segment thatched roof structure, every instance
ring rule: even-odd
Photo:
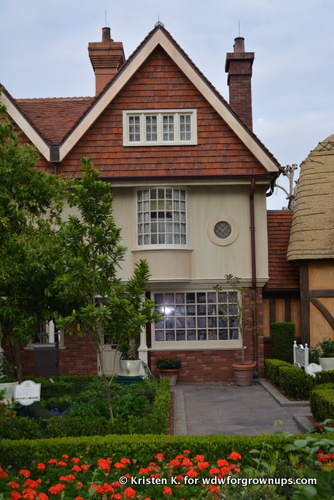
[[[334,259],[334,135],[331,135],[317,146],[302,163],[296,198],[287,256],[289,260],[330,259]]]

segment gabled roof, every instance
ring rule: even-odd
[[[334,135],[331,135],[317,146],[301,164],[291,231],[287,256],[289,260],[318,259],[334,259]]]
[[[269,280],[264,289],[269,291],[290,290],[299,290],[299,267],[298,263],[287,262],[287,250],[293,214],[291,211],[267,211],[268,242]]]
[[[278,162],[253,133],[240,120],[225,100],[204,76],[180,47],[160,22],[155,27],[128,59],[107,87],[95,98],[90,101],[85,98],[73,99],[69,98],[65,101],[74,111],[72,117],[72,123],[66,119],[65,123],[61,125],[53,120],[54,116],[62,117],[57,112],[65,102],[57,99],[15,100],[5,91],[1,97],[11,117],[48,161],[62,161],[127,83],[158,45],[161,46],[169,56],[239,138],[263,166],[267,172],[278,173]],[[44,130],[48,109],[50,126]],[[52,121],[54,126],[58,130],[53,130]],[[58,146],[57,151],[54,145]]]

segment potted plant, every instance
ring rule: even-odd
[[[158,358],[155,363],[155,365],[158,371],[160,378],[164,378],[166,377],[170,378],[170,385],[176,385],[179,370],[181,367],[182,363],[180,359],[172,358]]]
[[[321,342],[317,343],[315,347],[310,349],[310,361],[319,364],[322,368],[322,370],[334,370],[334,341],[328,338],[324,338]]]
[[[245,361],[245,351],[246,347],[244,343],[245,324],[247,323],[248,319],[247,312],[254,310],[255,302],[249,301],[246,305],[243,301],[244,290],[240,285],[240,278],[236,277],[231,274],[225,274],[225,280],[232,290],[238,294],[238,300],[235,306],[235,316],[239,329],[242,347],[241,348],[241,363],[232,363],[236,385],[241,386],[248,386],[252,385],[253,377],[253,372],[256,367],[256,363],[247,361]],[[229,319],[228,309],[224,315],[223,313],[223,318]],[[222,287],[219,285],[214,288],[221,291]]]
[[[137,351],[135,341],[134,339],[123,338],[122,342],[119,343],[117,349],[120,353],[120,359],[119,363],[120,367],[120,375],[137,376],[139,375],[140,368],[142,363],[141,362],[137,355]]]

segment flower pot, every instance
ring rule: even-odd
[[[142,363],[141,360],[120,360],[119,365],[120,363],[120,374],[123,375],[134,376],[139,375],[140,368]]]
[[[234,373],[236,385],[241,386],[248,386],[252,385],[253,377],[253,372],[257,364],[253,363],[249,363],[241,364],[236,363],[231,365],[234,371]]]
[[[170,384],[171,386],[175,386],[176,385],[178,373],[179,369],[159,369],[158,371],[160,379],[161,378],[169,378],[170,380]]]
[[[322,370],[334,370],[334,357],[322,357],[324,358],[319,358],[319,362],[321,367],[322,367]]]

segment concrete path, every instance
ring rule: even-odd
[[[174,395],[174,434],[189,435],[204,435],[217,434],[236,435],[243,434],[247,435],[270,434],[284,430],[294,434],[310,430],[310,425],[307,416],[311,415],[308,402],[291,402],[282,396],[280,392],[264,379],[260,379],[259,383],[254,383],[249,387],[239,387],[234,384],[178,384],[172,388]],[[283,426],[273,425],[276,420],[283,421]]]

